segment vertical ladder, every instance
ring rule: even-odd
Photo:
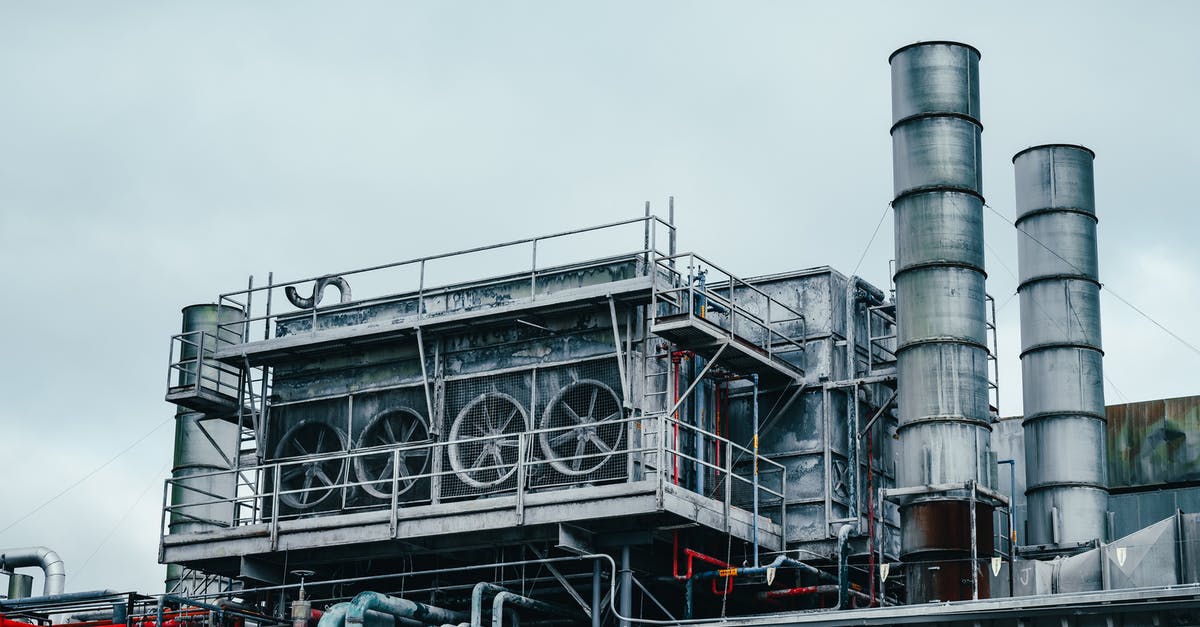
[[[257,522],[260,516],[259,499],[254,498],[260,490],[258,472],[247,470],[257,466],[260,460],[259,445],[265,442],[265,417],[268,411],[266,399],[269,394],[269,373],[267,367],[252,367],[248,359],[244,359],[239,395],[238,412],[239,444],[235,465],[237,477],[237,495],[239,499],[235,504],[235,519]],[[242,511],[243,497],[248,497],[249,512]]]
[[[988,380],[989,400],[991,407],[995,410],[997,419],[1001,416],[1000,409],[998,343],[996,320],[996,307],[994,298],[989,294],[985,295],[986,303],[986,328],[988,348]]]

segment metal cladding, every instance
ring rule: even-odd
[[[985,291],[978,73],[979,52],[968,45],[950,42],[928,42],[901,48],[891,56],[893,121],[894,201],[897,264],[895,277],[898,326],[897,370],[900,408],[897,486],[906,487],[975,481],[986,485],[989,474],[985,466],[990,448],[990,415],[988,399]],[[934,565],[970,557],[970,542],[948,542],[934,537],[953,525],[962,506],[962,495],[945,493],[901,507],[902,557],[915,566],[908,570],[910,601],[969,599],[972,591],[937,583]],[[980,518],[991,519],[989,508]]]
[[[1107,502],[1106,475],[1106,415],[1104,406],[1093,166],[1094,153],[1080,145],[1049,145],[1030,148],[1014,156],[1019,254],[1023,386],[1029,545],[1075,544],[1105,538]]]

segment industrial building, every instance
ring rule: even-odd
[[[89,625],[386,625],[577,624],[603,626],[702,624],[1200,624],[1200,496],[1196,488],[1200,397],[1105,407],[1092,151],[1080,145],[1045,144],[1015,154],[1024,413],[1011,418],[998,415],[994,307],[985,285],[978,50],[956,42],[923,42],[891,55],[895,254],[892,285],[877,286],[829,267],[780,269],[769,276],[740,277],[724,266],[732,261],[679,250],[673,206],[623,221],[366,268],[278,282],[273,275],[184,310],[181,333],[172,337],[166,399],[177,407],[174,469],[164,489],[159,560],[168,567],[165,596],[64,592],[60,578],[38,598],[13,573],[0,627],[68,612]],[[436,280],[489,254],[521,261],[462,280]],[[53,565],[44,551],[0,552],[0,569]],[[599,255],[572,254],[586,238],[609,247]]]

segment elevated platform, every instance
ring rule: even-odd
[[[656,279],[663,282],[666,277],[646,274],[641,256],[608,259],[575,266],[540,271],[535,275],[516,275],[367,301],[360,301],[273,316],[266,323],[272,326],[271,338],[221,347],[215,352],[215,359],[231,365],[263,365],[301,355],[348,349],[357,345],[414,337],[418,330],[443,331],[510,323],[523,317],[591,309],[611,298],[625,305],[643,305],[651,301]]]
[[[649,531],[699,525],[749,543],[754,538],[754,518],[750,512],[652,478],[642,481],[541,492],[414,507],[382,510],[267,522],[202,533],[176,534],[162,537],[160,560],[227,576],[240,576],[243,563],[286,549],[291,553],[291,565],[341,561],[357,552],[377,558],[517,544],[555,538],[562,523],[596,534],[603,534],[615,529]],[[782,527],[762,515],[758,520],[758,540],[765,551],[781,550]]]
[[[236,415],[238,407],[238,399],[201,386],[177,386],[169,388],[165,396],[165,401],[196,411],[214,415]]]
[[[691,350],[709,361],[720,352],[717,365],[743,375],[758,374],[763,385],[769,386],[802,381],[804,374],[799,368],[743,338],[726,330],[704,318],[686,314],[677,314],[656,319],[650,331],[685,350]]]

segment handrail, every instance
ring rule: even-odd
[[[655,258],[656,271],[664,271],[674,278],[671,287],[660,288],[657,281],[653,285],[655,307],[664,304],[687,315],[690,319],[697,316],[694,304],[697,298],[696,273],[700,268],[720,274],[724,277],[703,286],[700,296],[725,311],[713,316],[699,316],[720,328],[732,338],[737,336],[737,323],[742,320],[757,328],[765,337],[756,343],[770,355],[776,353],[775,347],[782,342],[795,348],[786,350],[805,350],[805,339],[807,335],[807,321],[805,315],[768,294],[753,284],[740,278],[696,253],[684,252]],[[744,306],[745,298],[739,304],[737,295],[739,290],[746,290],[756,297],[755,302],[765,302],[766,318]],[[786,334],[778,328],[781,324],[799,322],[799,333]],[[722,315],[728,319],[728,329],[718,322]],[[772,312],[777,309],[789,317],[777,318]]]
[[[753,284],[745,281],[697,253],[691,252],[685,252],[659,257],[655,260],[659,265],[663,265],[673,273],[680,274],[680,266],[674,267],[667,265],[671,261],[676,261],[686,258],[692,258],[698,260],[712,269],[718,271],[754,292],[777,303],[786,310],[796,315],[798,319],[803,319],[804,315],[770,296],[765,292],[759,289]],[[718,292],[716,291],[722,287],[719,281],[715,286],[708,286],[709,298]]]
[[[415,283],[411,288],[368,299],[359,299],[351,303],[333,303],[286,311],[283,316],[311,317],[313,324],[307,332],[316,334],[318,314],[331,312],[342,308],[391,303],[414,297],[419,303],[414,314],[417,319],[431,317],[424,306],[427,301],[459,287],[485,286],[500,281],[519,281],[523,278],[529,281],[532,296],[536,297],[540,278],[550,273],[580,268],[616,260],[637,260],[640,274],[649,274],[650,260],[663,255],[656,247],[658,225],[673,232],[675,227],[658,216],[648,215],[604,224],[454,251],[350,270],[283,282],[270,281],[266,284],[223,293],[218,296],[219,305],[234,308],[243,313],[237,320],[219,323],[218,328],[222,330],[235,329],[244,342],[250,342],[251,335],[260,336],[265,340],[275,336],[270,321],[279,319],[281,314],[271,309],[271,295],[276,290],[285,289],[332,276],[351,278],[378,271],[401,269],[406,273],[417,274],[406,279]],[[548,268],[539,266],[538,245],[572,236],[628,226],[644,223],[647,237],[639,237],[640,248],[615,256],[574,260],[558,266]],[[515,248],[522,246],[532,246],[530,259],[514,267],[519,269],[502,277],[488,277],[480,281],[458,281],[436,286],[429,286],[426,271],[430,263],[477,253]],[[253,293],[266,291],[265,305],[259,305],[256,312],[250,308]],[[262,324],[263,333],[251,332],[251,325],[259,329]]]
[[[233,507],[232,518],[220,525],[231,528],[249,524],[270,523],[314,514],[327,515],[335,512],[325,510],[285,513],[279,507],[279,496],[353,489],[371,485],[387,488],[392,495],[376,498],[373,505],[345,506],[344,510],[386,509],[390,500],[392,510],[431,501],[431,494],[412,502],[397,503],[396,496],[414,482],[429,482],[436,477],[452,477],[462,474],[450,467],[403,475],[396,472],[400,452],[429,451],[429,455],[442,454],[450,444],[461,446],[504,439],[523,441],[522,451],[537,451],[537,437],[543,434],[570,432],[574,426],[529,429],[517,434],[465,438],[451,442],[424,441],[393,446],[382,446],[276,460],[240,469],[218,470],[165,480],[163,499],[163,533],[165,537],[171,517],[198,519],[187,512],[214,506]],[[647,465],[661,470],[669,464],[658,459],[658,455],[676,456],[693,461],[744,485],[754,484],[735,469],[736,458],[753,453],[750,449],[698,427],[679,422],[681,428],[701,435],[705,441],[736,454],[725,457],[721,466],[685,453],[679,443],[645,443],[632,447],[626,438],[609,453],[593,453],[556,457],[553,461],[564,461],[642,455],[647,458]],[[513,463],[524,470],[525,483],[516,482],[517,472],[500,485],[461,493],[443,494],[442,498],[517,494],[518,503],[522,500],[521,494],[552,484],[535,484],[529,481],[529,468],[550,464],[550,458],[526,454]],[[339,461],[343,468],[332,484],[304,488],[279,485],[277,480],[288,468],[329,461]],[[211,477],[221,477],[240,472],[254,478],[248,492],[222,495],[189,485]],[[359,458],[379,458],[394,454],[392,475],[377,478],[356,476],[352,464]],[[666,414],[622,418],[608,423],[628,430],[628,425],[654,419],[673,426],[678,422]],[[760,474],[777,474],[786,482],[786,469],[781,463],[760,457]],[[174,489],[210,497],[177,504],[171,503]],[[772,489],[759,482],[758,490],[772,500],[785,501],[785,488]],[[491,470],[507,471],[513,465],[488,463],[471,469],[471,473]],[[634,479],[622,474],[621,478],[627,481]],[[580,479],[567,477],[573,483]]]
[[[311,277],[263,286],[233,291],[219,294],[219,298],[231,297],[235,295],[261,291],[307,283],[328,276],[348,276],[442,259],[469,254],[510,247],[622,226],[641,222],[661,224],[669,230],[677,228],[656,215],[639,217],[588,227],[494,244],[481,246],[450,252],[418,257],[400,261],[338,272],[326,273]],[[229,299],[236,304],[241,304]]]
[[[167,384],[168,390],[195,389],[205,388],[218,393],[227,393],[235,397],[241,370],[215,360],[213,356],[218,345],[230,343],[220,338],[220,333],[211,333],[203,329],[171,335],[169,361],[167,371],[168,380]],[[193,351],[193,355],[184,357],[186,350]]]

